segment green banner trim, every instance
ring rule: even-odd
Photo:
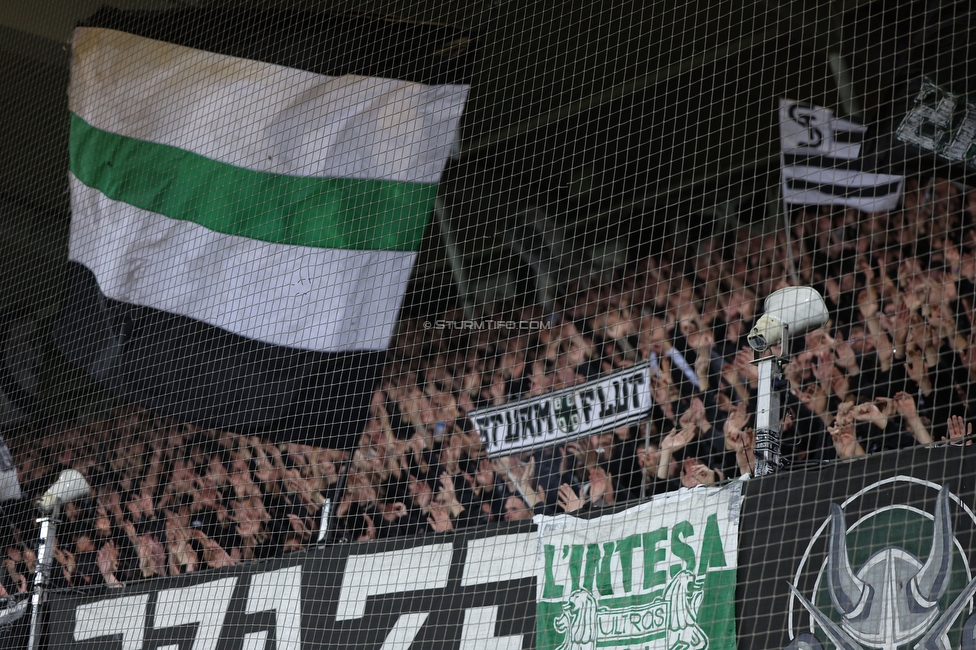
[[[73,113],[70,126],[70,170],[81,182],[112,199],[174,219],[192,222],[215,232],[279,244],[321,248],[417,252],[436,197],[437,184],[339,178],[309,178],[258,172],[215,161],[183,149],[122,136],[95,128]]]

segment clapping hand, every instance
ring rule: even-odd
[[[665,450],[673,453],[684,447],[694,439],[696,434],[696,429],[693,427],[687,427],[680,429],[675,429],[662,439],[661,444],[661,450]]]
[[[572,513],[582,508],[585,504],[586,500],[578,494],[567,484],[564,483],[559,486],[557,494],[557,503],[562,510],[567,513]]]
[[[851,458],[864,453],[856,438],[854,427],[852,424],[845,424],[828,427],[828,431],[831,436],[836,451],[839,458]]]
[[[599,467],[590,470],[590,499],[595,503],[602,499],[605,504],[614,504],[614,490],[612,482],[612,477]]]
[[[744,446],[744,433],[749,420],[749,416],[747,410],[747,404],[744,402],[739,402],[728,415],[724,427],[725,448],[728,451],[740,452]]]
[[[883,430],[887,425],[887,415],[879,409],[877,405],[873,403],[863,403],[853,407],[853,417],[856,422],[869,422]]]
[[[966,424],[962,417],[955,415],[948,418],[949,443],[955,446],[971,446],[973,442],[971,438],[963,443],[963,439],[972,435],[973,427],[971,423]],[[947,440],[944,436],[942,439]]]
[[[894,397],[891,402],[898,413],[903,417],[907,419],[913,419],[917,417],[917,412],[914,398],[906,392],[900,390]]]

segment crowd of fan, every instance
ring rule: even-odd
[[[349,466],[347,488],[336,510],[346,539],[357,540],[457,529],[484,523],[603,507],[685,486],[709,485],[755,471],[753,420],[759,377],[746,337],[766,295],[793,284],[814,286],[825,298],[832,320],[795,345],[785,372],[791,387],[784,401],[783,450],[789,464],[815,463],[969,435],[976,364],[971,342],[976,294],[976,194],[944,179],[909,180],[900,210],[869,214],[837,207],[806,208],[793,213],[790,234],[755,235],[746,228],[696,244],[696,249],[653,252],[610,281],[575,287],[553,315],[529,307],[484,316],[504,321],[539,323],[535,329],[461,331],[424,327],[422,320],[406,321],[382,386],[374,396],[369,423]],[[645,422],[539,451],[489,460],[468,416],[472,411],[570,387],[646,360],[652,368],[653,411]],[[440,316],[449,323],[465,319],[457,309]]]
[[[51,581],[52,588],[106,584],[113,586],[129,580],[194,572],[199,569],[227,567],[248,559],[267,557],[304,548],[317,530],[325,494],[335,484],[348,453],[298,444],[275,445],[257,438],[175,424],[138,408],[125,408],[113,414],[15,446],[12,451],[24,492],[38,494],[37,486],[48,486],[63,468],[81,472],[92,487],[90,498],[68,502],[60,516]],[[9,519],[21,525],[13,531],[6,527],[0,532],[5,551],[0,572],[0,596],[27,592],[37,561],[36,548],[37,530],[14,510],[30,510],[29,500],[4,504]]]
[[[483,317],[538,325],[528,329],[453,330],[424,327],[424,318],[403,320],[358,447],[351,454],[296,444],[275,445],[261,439],[173,424],[134,407],[13,449],[22,484],[46,480],[59,469],[77,468],[93,485],[91,498],[67,505],[58,534],[53,586],[81,586],[184,573],[302,549],[317,535],[325,495],[342,485],[334,511],[335,539],[353,541],[449,531],[496,521],[602,508],[679,488],[714,484],[751,473],[755,467],[753,422],[759,375],[745,338],[767,294],[795,283],[816,287],[826,299],[832,321],[793,345],[782,425],[784,455],[791,464],[817,463],[945,439],[954,443],[971,433],[976,366],[972,343],[976,280],[976,194],[942,179],[907,183],[902,209],[871,215],[833,206],[793,212],[790,234],[756,235],[746,228],[681,249],[653,252],[605,282],[581,283],[565,296],[556,313],[513,307]],[[550,448],[501,458],[489,458],[468,417],[472,411],[574,386],[643,361],[651,365],[653,410],[645,421]],[[36,561],[33,530],[4,531],[0,595],[26,592]],[[434,316],[447,322],[464,320],[459,309]]]

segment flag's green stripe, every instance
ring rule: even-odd
[[[70,169],[80,181],[115,200],[176,219],[190,221],[217,232],[281,244],[327,248],[365,250],[417,251],[436,196],[436,184],[405,183],[383,180],[296,177],[257,172],[218,162],[171,146],[142,141],[97,129],[72,113],[70,133]]]

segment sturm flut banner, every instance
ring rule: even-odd
[[[635,424],[645,417],[652,405],[650,394],[650,366],[644,363],[575,387],[558,391],[539,397],[472,412],[470,418],[489,456],[497,456],[544,447],[622,426]]]
[[[719,489],[683,489],[656,497],[651,502],[611,515],[588,521],[564,514],[556,517],[536,516],[542,569],[538,577],[537,648],[548,650],[591,650],[597,648],[645,650],[735,650],[734,600],[741,482]]]

